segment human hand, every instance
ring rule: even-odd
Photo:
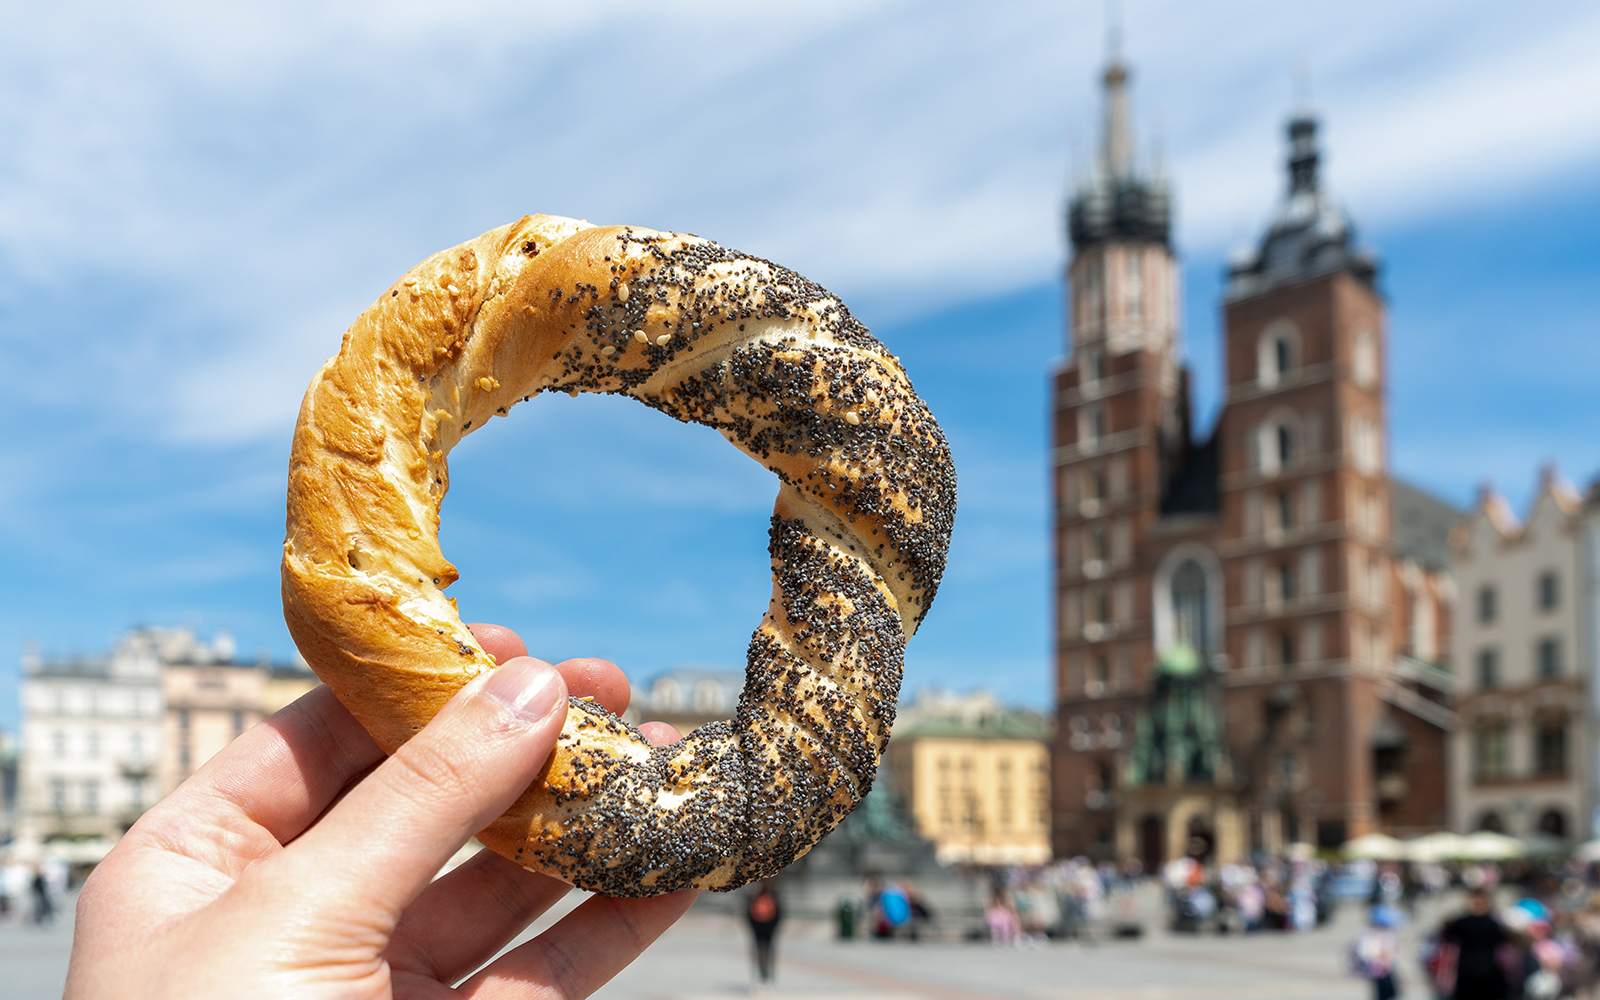
[[[587,996],[635,958],[691,905],[696,891],[629,900],[595,896],[536,938],[514,949],[452,990],[569,890],[570,886],[484,851],[443,878],[429,882],[455,851],[508,807],[543,768],[566,716],[568,693],[592,696],[611,711],[625,710],[630,690],[620,670],[606,661],[580,658],[553,667],[531,658],[513,631],[476,624],[472,632],[502,666],[466,686],[425,729],[388,759],[323,685],[239,737],[139,820],[91,875],[80,894],[66,997],[385,998]],[[670,725],[646,724],[643,734],[658,746],[678,739]]]

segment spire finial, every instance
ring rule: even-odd
[[[1105,128],[1101,155],[1103,171],[1109,176],[1117,178],[1130,176],[1133,171],[1133,153],[1132,136],[1128,120],[1126,86],[1129,74],[1121,56],[1121,35],[1117,0],[1107,0],[1107,32],[1108,59],[1103,79],[1105,90]]]
[[[1310,116],[1312,105],[1311,73],[1308,60],[1303,56],[1296,59],[1292,70],[1291,85],[1291,99],[1297,116]]]

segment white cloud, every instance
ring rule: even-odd
[[[133,338],[96,326],[59,331],[72,346],[47,358],[59,379],[69,364],[108,388],[97,404],[110,431],[144,420],[173,441],[228,442],[281,434],[312,371],[375,291],[420,257],[532,208],[695,231],[782,261],[828,284],[881,320],[1050,278],[1062,257],[1059,217],[1071,136],[1093,141],[1103,31],[1098,3],[931,6],[900,4],[521,4],[483,1],[438,5],[37,5],[19,10],[0,46],[0,262],[0,300],[25,310],[37,295],[136,294],[152,312]],[[1363,1],[1328,10],[1255,1],[1204,5],[1165,1],[1128,5],[1127,46],[1134,62],[1141,131],[1159,120],[1188,250],[1206,250],[1258,225],[1280,185],[1279,127],[1288,103],[1290,64],[1305,59],[1328,124],[1330,181],[1364,222],[1454,212],[1600,157],[1600,18],[1580,3],[1527,7]]]

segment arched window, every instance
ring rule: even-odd
[[[1292,372],[1298,364],[1300,334],[1291,322],[1281,319],[1270,324],[1262,334],[1258,342],[1257,361],[1257,380],[1262,387],[1274,387]]]
[[[1488,811],[1481,816],[1477,826],[1477,830],[1499,833],[1505,833],[1503,820],[1496,811]]]
[[[1187,645],[1207,664],[1219,652],[1223,634],[1222,605],[1224,586],[1221,565],[1215,554],[1205,546],[1190,542],[1176,546],[1164,555],[1157,566],[1151,591],[1151,610],[1156,656],[1160,657],[1179,642]]]
[[[1269,476],[1276,475],[1293,465],[1299,458],[1300,449],[1298,417],[1292,410],[1281,408],[1272,413],[1257,429],[1255,451],[1261,472]]]
[[[697,712],[706,713],[714,713],[723,711],[726,707],[724,695],[721,685],[710,679],[704,679],[696,685],[694,700],[694,707]]]
[[[1352,375],[1357,385],[1363,388],[1369,388],[1376,382],[1378,373],[1378,364],[1376,338],[1370,329],[1362,328],[1355,336],[1353,344]]]
[[[684,701],[682,689],[678,682],[671,678],[662,678],[653,685],[651,696],[651,707],[657,711],[665,711],[674,712],[682,710]]]
[[[1543,813],[1538,822],[1538,832],[1559,839],[1565,839],[1567,835],[1568,824],[1564,812],[1559,809],[1550,809]]]
[[[1174,572],[1171,584],[1174,639],[1185,643],[1204,656],[1211,649],[1209,598],[1205,571],[1195,559],[1187,559]]]

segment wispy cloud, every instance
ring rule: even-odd
[[[1098,4],[1018,3],[979,8],[876,4],[602,4],[300,5],[33,5],[0,43],[0,124],[12,139],[0,156],[0,299],[26,315],[34,294],[81,294],[84,276],[102,275],[147,309],[141,338],[115,340],[115,360],[94,359],[109,330],[70,329],[71,359],[114,388],[102,401],[114,426],[131,413],[175,441],[235,441],[283,431],[307,377],[373,292],[423,255],[532,208],[697,231],[787,262],[890,318],[1045,280],[1061,257],[1057,212],[1066,183],[1069,136],[1096,118],[1093,76],[1103,56]],[[1600,154],[1600,17],[1580,3],[1511,10],[1444,3],[1342,5],[1338,16],[1259,2],[1196,6],[1170,0],[1129,6],[1126,36],[1138,74],[1142,130],[1159,121],[1189,246],[1204,250],[1259,219],[1277,182],[1277,126],[1287,106],[1290,63],[1306,60],[1330,120],[1334,184],[1369,212],[1444,212]]]

